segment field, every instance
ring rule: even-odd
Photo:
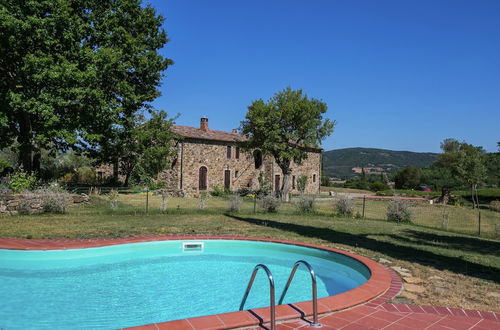
[[[396,224],[385,221],[385,202],[371,201],[364,206],[367,219],[342,218],[333,215],[332,201],[320,201],[315,212],[307,214],[298,212],[293,204],[283,205],[277,213],[264,213],[257,204],[255,214],[253,200],[246,198],[239,212],[228,213],[228,199],[211,197],[206,200],[204,209],[199,208],[200,200],[191,198],[169,198],[167,212],[160,212],[161,197],[149,196],[149,213],[145,214],[145,194],[119,195],[118,207],[112,210],[106,196],[93,197],[90,203],[72,207],[66,215],[41,215],[7,216],[0,218],[0,237],[41,238],[102,238],[165,234],[208,234],[282,238],[331,246],[352,251],[376,260],[383,258],[392,262],[391,266],[399,266],[409,269],[413,275],[424,280],[425,292],[404,298],[406,302],[424,304],[443,305],[500,312],[500,279],[498,275],[500,268],[500,241],[495,239],[495,223],[498,227],[500,213],[484,212],[482,234],[490,239],[465,234],[475,232],[474,211],[464,208],[417,204],[415,208],[415,224]],[[443,213],[447,213],[449,231],[442,230],[443,222]],[[357,201],[358,210],[363,206]]]

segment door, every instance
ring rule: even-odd
[[[280,175],[275,175],[275,191],[280,191]]]
[[[225,170],[224,173],[224,187],[226,190],[230,190],[230,170]]]
[[[207,169],[205,166],[201,166],[199,170],[199,190],[207,190]]]

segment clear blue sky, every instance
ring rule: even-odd
[[[179,113],[178,124],[197,126],[201,115],[208,116],[211,129],[228,130],[239,126],[251,101],[261,98],[266,100],[276,92],[288,86],[302,89],[311,97],[322,99],[328,104],[327,117],[338,121],[334,133],[322,143],[326,150],[357,146],[401,150],[438,152],[440,141],[449,137],[482,146],[489,151],[497,151],[496,142],[500,140],[500,1],[496,0],[391,0],[344,0],[306,1],[232,0],[190,1],[155,0],[150,3],[166,18],[165,27],[170,40],[162,53],[176,62],[166,72],[161,91],[163,95],[154,102],[155,107],[166,110],[172,115]]]

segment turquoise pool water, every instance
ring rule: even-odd
[[[140,325],[238,310],[240,303],[253,269],[257,263],[266,264],[273,274],[276,286],[276,299],[278,299],[295,261],[302,259],[310,263],[315,270],[318,280],[318,297],[323,297],[347,291],[366,282],[370,275],[368,269],[358,261],[345,256],[327,251],[277,243],[225,240],[184,241],[159,241],[83,249],[44,251],[21,251],[0,249],[0,329],[66,329],[71,328],[110,329]],[[311,300],[310,276],[304,268],[300,267],[287,294],[286,303]],[[244,308],[269,306],[269,284],[264,272],[260,271]],[[185,251],[183,242],[203,242],[203,250]]]

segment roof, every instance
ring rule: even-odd
[[[196,127],[177,125],[172,125],[171,129],[173,133],[181,136],[187,138],[216,141],[235,142],[245,142],[248,138],[244,135],[237,133],[221,131],[214,130],[210,130],[206,131]],[[306,146],[306,148],[311,149],[318,150],[318,151],[323,149],[321,147],[311,146]]]
[[[178,125],[172,125],[172,132],[181,136],[189,138],[201,139],[210,140],[220,141],[237,142],[242,142],[248,140],[244,135],[237,133],[221,131],[211,130],[205,131],[199,128],[195,127],[186,126]]]

